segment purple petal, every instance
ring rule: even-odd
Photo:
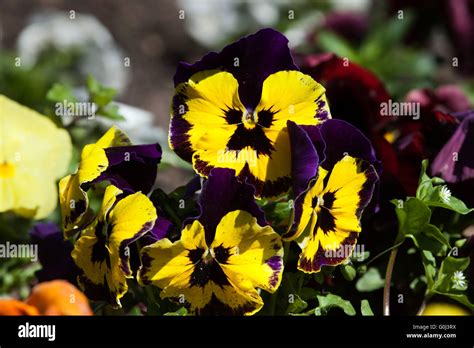
[[[325,145],[325,157],[324,161],[321,161],[321,166],[326,169],[330,169],[346,154],[355,158],[359,158],[373,164],[377,161],[375,153],[370,141],[368,139],[363,133],[349,123],[342,120],[334,119],[330,119],[320,125],[320,133]]]
[[[255,217],[259,225],[263,226],[267,225],[264,214],[255,201],[254,196],[255,191],[254,187],[246,183],[242,183],[236,179],[234,170],[225,168],[214,168],[211,172],[207,180],[204,184],[199,199],[199,205],[201,210],[201,214],[198,218],[203,225],[206,233],[206,241],[209,245],[213,240],[216,228],[223,216],[232,211],[237,210],[242,210],[246,211]]]
[[[211,52],[199,61],[193,64],[190,64],[181,62],[174,77],[175,86],[188,80],[191,76],[200,71],[206,70],[219,69],[230,72],[239,81],[239,95],[242,102],[250,111],[256,107],[260,99],[263,81],[270,75],[278,71],[285,70],[299,70],[294,63],[288,47],[288,39],[280,33],[272,29],[262,29],[256,33],[243,38],[227,46],[219,53]]]
[[[306,191],[308,184],[311,179],[315,178],[319,164],[319,157],[311,138],[307,131],[292,121],[288,121],[287,126],[290,140],[291,150],[291,155],[292,175],[294,195],[297,197],[301,192]],[[319,132],[318,127],[314,127],[307,129],[312,135],[312,131]]]
[[[186,198],[192,197],[197,191],[201,190],[201,182],[202,178],[198,175],[197,175],[189,181],[186,185],[186,189],[183,197]]]
[[[463,117],[463,120],[448,142],[445,145],[438,154],[432,164],[431,168],[433,175],[439,175],[445,180],[450,183],[456,183],[474,178],[474,157],[472,154],[474,147],[474,111],[471,111],[469,115]]]
[[[79,272],[71,256],[73,245],[68,241],[64,239],[63,234],[59,227],[53,223],[37,223],[30,231],[30,236],[33,243],[38,245],[38,257],[43,269],[36,272],[36,276],[40,282],[56,279],[64,279],[74,284],[76,283],[76,278]]]
[[[148,245],[153,243],[166,237],[173,228],[173,224],[168,220],[162,217],[158,217],[152,230],[147,233],[140,239],[142,246]]]
[[[283,261],[281,256],[274,256],[265,261],[271,268],[273,271],[273,273],[269,281],[269,285],[272,287],[276,286],[278,282],[280,271],[283,265],[282,266]]]
[[[134,192],[140,191],[146,194],[151,191],[155,181],[157,172],[157,166],[161,159],[162,152],[159,144],[150,144],[148,145],[141,145],[105,148],[106,154],[109,161],[109,167],[93,182],[95,183],[107,180],[121,189]]]

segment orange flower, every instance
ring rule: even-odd
[[[30,296],[26,301],[27,304],[36,307],[39,311],[39,315],[91,315],[93,314],[88,301],[84,294],[78,290],[75,286],[63,280],[52,280],[54,281],[44,282],[39,284],[34,287]]]
[[[11,316],[28,315],[32,316],[35,315],[39,315],[38,309],[34,307],[15,299],[0,299],[0,316]]]

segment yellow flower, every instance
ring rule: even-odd
[[[273,293],[278,289],[282,278],[283,268],[282,260],[283,248],[279,235],[269,226],[263,227],[257,224],[257,219],[246,211],[235,210],[226,214],[217,225],[214,239],[208,247],[205,238],[205,228],[198,219],[186,226],[182,232],[181,239],[172,243],[167,237],[141,249],[142,265],[138,274],[139,282],[144,285],[153,284],[163,289],[160,294],[161,298],[170,298],[184,304],[192,314],[203,315],[253,315],[263,307],[263,301],[257,288]]]
[[[471,314],[468,311],[462,307],[456,305],[445,303],[429,303],[423,311],[421,315],[424,316],[467,316]]]
[[[46,217],[54,210],[57,204],[57,191],[56,180],[63,176],[67,170],[71,158],[72,146],[69,135],[65,130],[57,128],[51,120],[33,110],[27,108],[0,94],[0,212],[11,211],[25,217],[39,219]]]

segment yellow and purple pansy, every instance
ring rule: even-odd
[[[288,123],[292,148],[292,168],[294,182],[293,186],[295,198],[292,224],[283,239],[288,241],[296,240],[302,249],[298,263],[298,269],[307,273],[319,272],[322,266],[340,264],[351,255],[361,229],[360,222],[361,214],[371,200],[378,177],[378,163],[369,140],[357,129],[345,121],[332,119],[318,126],[300,126],[290,121]]]
[[[77,173],[64,177],[59,184],[59,193],[61,208],[63,230],[66,238],[72,236],[86,221],[86,215],[89,203],[87,194],[87,190],[93,185],[104,181],[108,181],[122,190],[129,192],[141,192],[147,194],[153,187],[157,172],[157,166],[161,159],[162,150],[159,144],[133,145],[128,137],[116,127],[112,127],[94,144],[87,144],[81,152],[81,159]]]
[[[81,235],[76,241],[71,255],[80,272],[78,279],[79,284],[88,298],[95,300],[105,300],[115,307],[121,307],[120,300],[128,290],[127,279],[132,277],[132,271],[130,265],[130,251],[128,246],[142,236],[152,230],[157,219],[157,213],[153,204],[147,196],[140,192],[129,194],[110,184],[105,191],[102,206],[99,213],[94,220],[81,231]]]
[[[291,186],[291,156],[287,124],[287,120],[291,120],[301,125],[316,125],[330,117],[324,88],[311,77],[299,71],[293,60],[289,50],[287,38],[280,33],[271,29],[263,29],[254,34],[246,37],[226,47],[219,53],[212,52],[194,64],[180,63],[174,77],[175,91],[172,103],[169,142],[172,149],[185,160],[192,163],[196,172],[205,177],[216,167],[233,169],[238,177],[255,186],[257,197],[272,197],[288,191]]]
[[[237,180],[233,169],[217,168],[212,170],[203,186],[199,201],[201,213],[198,217],[187,221],[179,239],[173,242],[166,238],[143,248],[141,255],[142,265],[138,273],[138,280],[142,285],[153,284],[162,289],[160,297],[173,299],[185,306],[191,314],[202,315],[251,315],[262,309],[263,303],[258,288],[274,293],[281,282],[283,267],[283,250],[280,236],[267,224],[263,213],[254,201],[255,188]]]

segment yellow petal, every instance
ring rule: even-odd
[[[199,221],[195,220],[193,223],[188,225],[183,229],[181,239],[173,243],[167,238],[158,241],[151,245],[144,247],[141,252],[142,265],[138,275],[139,281],[143,284],[153,284],[161,288],[167,287],[172,281],[176,281],[189,284],[194,264],[189,256],[189,251],[197,249],[207,250],[205,239],[204,229],[202,225]]]
[[[59,183],[59,198],[61,210],[62,224],[63,230],[66,238],[71,237],[74,232],[74,230],[82,224],[88,207],[88,196],[80,187],[77,174],[69,175],[61,179]]]
[[[123,192],[115,186],[111,185],[106,188],[101,209],[95,221],[87,227],[75,244],[72,256],[76,264],[82,271],[78,281],[87,296],[92,299],[107,299],[113,306],[120,307],[120,300],[128,290],[126,279],[132,277],[129,262],[129,255],[126,251],[127,245],[151,229],[157,217],[155,208],[150,200],[140,192],[127,196],[116,203],[118,196]]]
[[[261,227],[257,223],[256,219],[249,213],[241,210],[236,210],[225,215],[217,226],[215,238],[211,246],[213,248],[217,260],[232,283],[245,293],[257,287],[272,292],[278,288],[281,280],[283,269],[283,249],[280,237],[270,226]],[[226,255],[222,259],[217,255],[220,249]]]
[[[67,170],[71,158],[72,146],[69,134],[63,129],[58,129],[54,123],[46,117],[11,100],[0,94],[0,163],[3,169],[3,175],[0,175],[0,212],[12,210],[26,217],[38,219],[44,218],[54,210],[57,204],[57,193],[56,180],[63,176]]]
[[[361,231],[360,216],[370,197],[362,198],[361,193],[368,188],[364,186],[370,181],[371,186],[376,175],[374,168],[370,166],[363,170],[361,166],[361,161],[350,156],[346,156],[336,163],[329,174],[323,171],[312,188],[306,194],[304,205],[306,211],[313,209],[310,227],[306,236],[300,233],[299,242],[302,251],[297,268],[308,273],[319,271],[322,265],[336,265],[342,263],[351,255],[358,236]],[[308,220],[305,214],[305,219],[299,228],[300,232],[306,228]]]

